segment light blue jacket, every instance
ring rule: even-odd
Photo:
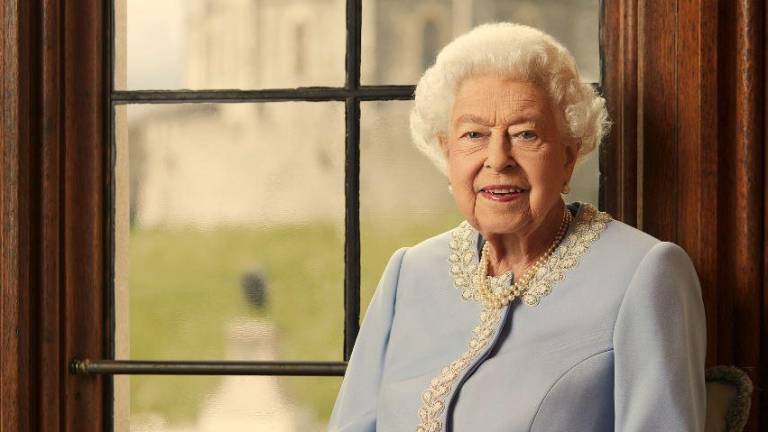
[[[481,237],[466,224],[409,248],[400,249],[391,257],[365,317],[328,428],[335,432],[394,432],[424,430],[467,432],[570,431],[704,431],[705,403],[704,365],[706,340],[704,310],[697,276],[688,255],[675,244],[663,242],[594,210],[592,206],[576,203],[570,206],[576,216],[552,263],[534,281],[540,291],[526,303],[519,299],[495,311],[472,299],[464,299],[456,278],[463,274],[454,266],[469,249],[466,268],[476,268]],[[456,247],[466,235],[472,249]]]

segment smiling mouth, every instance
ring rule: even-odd
[[[480,189],[480,193],[486,193],[500,196],[516,194],[527,192],[527,189],[518,187],[506,186],[488,186]]]
[[[518,188],[483,188],[479,191],[489,193],[495,195],[505,195],[521,193],[528,191],[526,189]]]
[[[528,189],[513,186],[503,185],[492,185],[480,189],[480,195],[489,200],[499,202],[508,202],[518,198],[528,191]]]

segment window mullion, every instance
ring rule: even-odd
[[[345,267],[344,300],[345,313],[344,324],[344,361],[349,359],[359,330],[360,308],[360,238],[359,215],[359,185],[360,157],[359,152],[360,122],[360,100],[355,93],[360,87],[361,39],[361,0],[347,0],[346,34],[346,69],[345,88],[353,94],[346,99],[345,122],[345,242]]]

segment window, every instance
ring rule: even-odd
[[[446,39],[494,16],[536,24],[570,44],[589,80],[597,81],[596,23],[580,14],[598,13],[597,1],[562,18],[556,0],[524,1],[438,0],[417,2],[431,13],[417,13],[412,1],[363,2],[362,10],[351,4],[352,30],[362,25],[360,77],[365,86],[350,94],[345,88],[345,45],[331,51],[329,40],[345,41],[344,5],[323,10],[342,17],[334,21],[324,15],[308,20],[307,71],[313,74],[304,85],[274,63],[235,67],[242,57],[272,59],[291,35],[258,34],[277,43],[256,44],[257,39],[243,40],[235,58],[219,51],[209,64],[186,69],[186,61],[197,62],[206,55],[188,55],[222,42],[215,32],[224,22],[233,33],[238,31],[230,21],[208,19],[222,16],[221,1],[188,0],[189,14],[175,13],[181,1],[153,2],[145,14],[145,29],[154,44],[144,49],[143,63],[174,64],[190,92],[179,92],[166,67],[146,75],[142,86],[119,60],[113,69],[112,60],[126,47],[126,9],[149,4],[148,0],[49,2],[9,2],[0,10],[4,85],[0,126],[0,290],[2,343],[0,347],[0,430],[93,431],[130,430],[130,405],[123,403],[111,411],[113,399],[130,400],[125,386],[112,388],[112,376],[130,370],[110,360],[122,355],[112,331],[114,321],[126,318],[130,305],[109,298],[129,295],[123,260],[129,223],[138,219],[136,176],[112,163],[142,156],[140,152],[117,155],[126,146],[113,146],[108,136],[130,136],[125,112],[161,102],[217,110],[241,100],[330,99],[347,109],[348,95],[361,101],[360,164],[361,305],[365,305],[366,278],[374,283],[380,270],[367,255],[366,204],[366,172],[389,173],[366,162],[366,154],[375,159],[400,155],[388,144],[409,145],[387,138],[393,128],[401,127],[409,102],[396,85],[412,85],[419,76],[418,27],[408,17],[433,18]],[[736,364],[749,372],[756,383],[766,369],[763,332],[765,278],[759,264],[766,251],[761,232],[765,232],[763,143],[765,99],[758,78],[766,59],[762,34],[765,17],[757,0],[744,0],[735,8],[722,8],[716,1],[646,2],[621,0],[601,2],[603,88],[615,124],[601,155],[601,202],[616,218],[686,248],[699,272],[708,320],[708,365]],[[273,9],[248,9],[250,5],[286,3],[303,6],[322,0],[278,2],[231,0],[245,8],[241,15],[250,27],[258,20],[282,20]],[[211,366],[234,373],[272,372],[277,365],[217,363],[195,364],[199,371]],[[159,52],[157,48],[179,37],[173,30],[184,16],[193,30],[175,50]],[[255,103],[257,116],[280,122],[268,112],[273,103]],[[292,372],[309,374],[321,371],[313,364],[292,365]],[[328,152],[313,152],[316,165],[331,166]],[[758,408],[753,410],[747,430],[761,430]],[[155,418],[156,430],[169,430],[179,422]],[[571,29],[584,29],[584,41],[573,43]],[[244,286],[259,286],[259,278],[248,273]],[[365,139],[368,128],[379,129],[378,140]],[[752,406],[765,405],[766,398],[756,391]],[[129,14],[132,31],[142,27],[135,14]],[[322,40],[311,27],[315,21],[323,24]],[[409,158],[390,160],[406,171]],[[319,89],[279,90],[303,85],[323,86]],[[399,117],[383,115],[399,108]],[[119,85],[106,85],[113,75]],[[173,398],[188,398],[176,391]],[[235,88],[245,91],[211,91]]]
[[[427,20],[424,25],[422,32],[422,61],[421,66],[422,70],[425,70],[434,63],[435,57],[440,49],[438,35],[438,30],[437,26],[433,20]]]
[[[300,76],[304,74],[305,67],[304,63],[305,63],[306,52],[305,43],[306,33],[305,31],[306,27],[304,23],[298,23],[295,28],[294,66],[296,74]]]
[[[575,2],[397,2],[342,1],[242,2],[117,0],[115,4],[114,82],[110,95],[115,157],[112,218],[116,231],[112,245],[114,273],[115,361],[90,363],[92,370],[125,374],[114,378],[114,429],[120,431],[191,429],[248,430],[323,430],[363,315],[388,257],[399,246],[412,244],[455,226],[460,221],[443,178],[410,143],[408,117],[415,82],[443,44],[481,22],[503,20],[522,21],[553,33],[573,50],[587,78],[598,79],[598,3],[594,0]],[[597,165],[594,156],[580,167],[573,184],[573,198],[597,202]]]

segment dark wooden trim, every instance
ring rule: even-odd
[[[0,21],[2,28],[0,35],[0,76],[2,80],[0,138],[0,242],[0,343],[0,430],[12,432],[30,429],[29,405],[30,389],[28,368],[23,367],[29,363],[29,323],[27,311],[29,304],[28,290],[23,289],[28,283],[28,252],[24,236],[26,228],[25,218],[27,201],[24,193],[28,176],[25,151],[28,147],[26,115],[27,105],[26,101],[27,75],[25,74],[28,52],[24,44],[28,39],[27,28],[24,24],[26,17],[26,8],[16,0],[6,0],[0,8]]]
[[[762,180],[764,185],[762,198],[763,206],[762,220],[763,224],[763,233],[762,240],[764,247],[768,248],[768,151],[765,150],[768,145],[768,85],[764,84],[768,82],[768,59],[763,60],[763,100],[762,104],[763,112],[762,145],[764,151],[763,156],[763,167]],[[764,388],[768,381],[768,251],[764,250],[762,262],[762,282],[760,286],[762,293],[762,311],[760,327],[760,354],[761,362],[760,377]],[[764,7],[762,16],[763,20],[763,43],[768,45],[768,7]],[[763,394],[759,402],[758,409],[763,413],[768,412],[768,396],[763,388]],[[768,48],[768,46],[764,46],[764,50]]]
[[[105,202],[108,143],[104,128],[108,108],[105,104],[104,46],[106,33],[103,0],[82,0],[77,2],[62,2],[64,36],[62,74],[63,89],[62,126],[64,130],[61,218],[63,227],[62,250],[63,305],[61,309],[64,323],[63,354],[67,360],[74,358],[106,358],[110,356],[105,343],[105,332],[110,332],[111,322],[104,322],[105,292]],[[65,431],[100,431],[107,420],[104,415],[106,399],[104,393],[104,381],[102,377],[84,377],[66,374],[64,382],[64,411],[66,419],[64,426]]]
[[[761,378],[766,361],[760,357],[760,324],[763,311],[759,299],[765,294],[762,289],[762,257],[767,251],[762,241],[764,228],[763,219],[765,210],[763,201],[764,151],[762,137],[764,129],[763,119],[765,106],[763,74],[765,59],[764,30],[764,3],[756,0],[738,0],[728,5],[721,5],[719,34],[729,36],[722,40],[719,69],[724,75],[719,83],[723,87],[720,100],[724,105],[719,111],[721,118],[720,140],[723,150],[724,169],[720,178],[724,183],[721,188],[724,199],[721,212],[730,216],[723,218],[721,252],[730,271],[719,276],[720,285],[730,287],[732,313],[729,320],[720,320],[721,332],[732,330],[725,339],[731,343],[721,348],[719,354],[746,369],[755,383],[756,392],[751,419],[751,425],[762,424],[759,407],[766,404]]]
[[[0,256],[0,316],[2,343],[0,350],[0,429],[4,431],[102,431],[106,423],[104,383],[107,378],[74,376],[68,373],[68,360],[77,357],[106,358],[109,322],[105,322],[104,221],[105,172],[109,156],[104,127],[107,103],[104,88],[104,51],[105,31],[102,0],[67,2],[59,0],[9,1],[0,8],[2,68],[2,120],[0,124],[0,241],[3,247]]]
[[[639,227],[657,237],[665,239],[675,239],[678,219],[678,209],[676,203],[680,195],[677,179],[678,143],[676,126],[678,102],[677,97],[676,31],[677,17],[676,13],[677,5],[675,1],[648,1],[643,4],[639,16],[638,91],[640,117],[639,127],[642,132],[641,206]]]
[[[603,67],[602,86],[612,124],[611,130],[600,150],[601,190],[601,207],[618,219],[633,226],[637,224],[637,157],[638,153],[637,124],[638,85],[637,74],[637,58],[638,46],[637,41],[638,7],[637,0],[605,0],[603,4],[601,31],[600,35],[601,41]]]
[[[55,430],[61,424],[62,414],[60,397],[62,376],[67,372],[60,367],[66,361],[61,350],[61,285],[60,234],[62,226],[59,215],[61,199],[60,194],[60,161],[62,128],[59,120],[61,116],[61,98],[60,47],[57,41],[60,34],[60,13],[58,1],[46,0],[41,3],[40,17],[41,26],[49,31],[40,32],[41,42],[39,96],[35,99],[40,102],[36,110],[40,115],[39,134],[36,140],[40,145],[36,149],[39,153],[39,237],[36,243],[39,247],[40,268],[36,304],[39,315],[36,332],[38,336],[37,350],[33,356],[40,381],[37,406],[44,407],[36,418],[39,423],[37,430]]]
[[[767,362],[761,353],[766,348],[761,346],[761,321],[765,312],[761,300],[765,295],[763,288],[763,258],[768,252],[763,241],[765,210],[763,198],[765,186],[764,144],[762,140],[765,126],[763,122],[765,107],[763,76],[765,65],[764,28],[764,4],[754,0],[739,0],[718,5],[717,42],[717,70],[719,74],[713,86],[716,90],[718,158],[717,212],[712,219],[717,221],[718,233],[716,247],[718,272],[715,285],[704,288],[718,292],[710,295],[717,303],[708,305],[718,316],[715,328],[710,329],[716,338],[715,362],[728,363],[745,368],[756,385],[748,430],[759,430],[762,423],[760,412],[767,402],[762,380]]]
[[[680,193],[677,202],[679,216],[675,228],[675,238],[690,254],[698,271],[703,290],[704,301],[707,306],[707,318],[709,334],[708,357],[711,366],[716,363],[719,338],[717,338],[719,293],[717,289],[718,261],[717,247],[718,225],[717,194],[712,192],[718,190],[718,153],[717,90],[717,18],[716,1],[681,0],[679,4],[679,27],[690,31],[680,31],[676,53],[678,107],[677,112],[676,131],[678,146],[677,181]]]

